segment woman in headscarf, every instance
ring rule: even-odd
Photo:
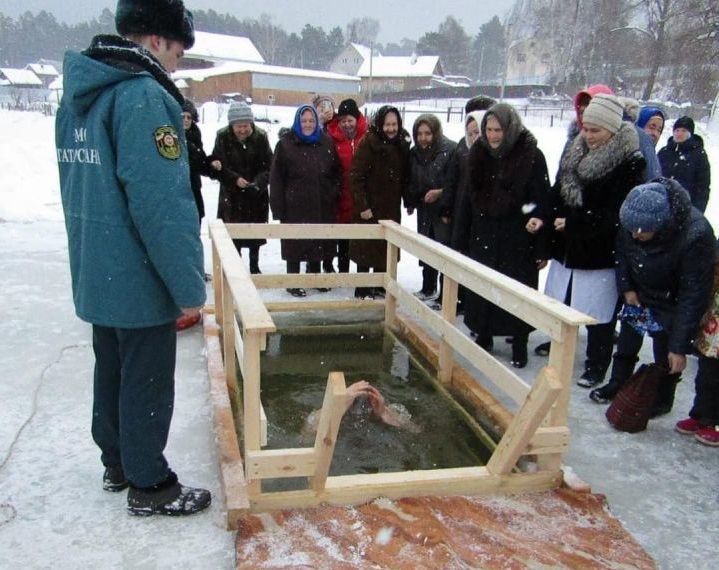
[[[383,219],[401,222],[401,202],[403,198],[407,206],[407,193],[409,178],[409,134],[403,129],[401,116],[397,108],[387,105],[380,108],[374,116],[373,123],[359,144],[350,170],[350,187],[352,191],[354,203],[354,223],[376,224]],[[386,243],[382,240],[352,240],[350,244],[350,259],[356,263],[358,272],[368,272],[371,267],[376,272],[384,272],[386,268]],[[373,298],[383,291],[371,288],[357,288],[354,295],[359,298]]]
[[[619,225],[619,209],[629,191],[644,180],[645,161],[639,149],[639,138],[633,124],[622,120],[624,107],[615,96],[599,93],[593,97],[584,111],[581,132],[563,152],[545,223],[554,230],[552,242],[552,259],[545,293],[595,318],[598,324],[588,326],[585,369],[577,383],[583,387],[592,387],[602,382],[611,360],[618,301],[615,273],[614,245]]]
[[[302,105],[297,109],[292,129],[280,139],[276,147],[270,175],[270,201],[273,217],[282,223],[327,224],[334,223],[336,206],[340,191],[340,163],[332,140],[322,131],[315,108],[310,105]],[[327,250],[337,243],[331,240],[308,239],[304,240],[281,240],[281,257],[286,261],[288,273],[299,273],[301,261],[307,262],[306,273],[319,273],[322,261],[330,257]],[[287,292],[296,297],[307,296],[304,288],[290,288]]]
[[[450,223],[440,215],[440,203],[451,160],[456,144],[444,136],[439,118],[432,114],[422,114],[416,120],[413,126],[413,136],[415,143],[410,152],[410,175],[409,194],[412,205],[418,210],[417,223],[419,233],[447,246],[450,240]],[[423,301],[433,298],[437,293],[438,270],[420,261],[423,275],[422,288],[414,294]]]
[[[549,186],[546,162],[534,136],[524,127],[518,114],[509,104],[499,103],[489,109],[481,121],[481,136],[469,150],[467,187],[457,208],[453,239],[454,246],[476,260],[531,287],[537,288],[539,269],[546,264],[547,255],[540,240],[541,234],[530,221],[539,218],[538,206],[544,203]],[[472,292],[468,292],[464,319],[468,327],[477,334],[476,342],[487,350],[492,350],[492,336],[508,335],[513,337],[511,362],[514,367],[521,368],[527,365],[527,340],[531,327],[521,320]]]

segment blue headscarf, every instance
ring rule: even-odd
[[[647,123],[652,117],[656,116],[660,116],[664,122],[665,116],[661,109],[657,107],[651,106],[646,106],[641,108],[636,123],[637,127],[644,128]]]
[[[296,112],[292,128],[293,133],[303,142],[306,143],[313,144],[319,141],[323,133],[321,125],[320,125],[317,113],[313,106],[309,105],[301,105]],[[310,110],[315,118],[316,124],[314,132],[309,135],[303,135],[301,127],[301,116],[306,110]]]

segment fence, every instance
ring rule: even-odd
[[[213,257],[215,315],[220,339],[209,335],[209,354],[222,353],[222,366],[210,364],[225,493],[228,503],[228,525],[233,528],[243,512],[314,506],[323,503],[355,503],[383,496],[394,498],[409,496],[513,492],[551,488],[561,483],[560,465],[568,444],[567,414],[578,326],[594,322],[584,315],[450,249],[393,222],[383,221],[374,225],[225,224],[219,220],[210,223]],[[345,378],[340,370],[329,374],[314,447],[263,451],[266,440],[266,424],[260,396],[260,354],[266,345],[266,335],[277,330],[269,312],[356,308],[363,305],[384,305],[385,326],[395,329],[402,318],[397,309],[419,319],[439,337],[437,376],[442,383],[450,384],[456,372],[455,353],[461,355],[520,406],[486,466],[329,477],[328,472],[344,407]],[[345,274],[302,274],[250,275],[241,261],[231,239],[307,239],[310,233],[313,239],[379,239],[387,242],[387,270],[383,273]],[[549,363],[529,385],[455,327],[457,290],[459,283],[531,324],[551,338]],[[397,265],[400,248],[445,274],[441,313],[434,312],[397,282]],[[387,291],[386,301],[292,301],[263,304],[257,289],[299,287],[344,287],[383,286]],[[282,492],[262,492],[261,479],[306,476],[311,480],[306,490]],[[229,403],[236,400],[244,442],[244,455],[240,455]],[[520,456],[538,455],[538,472],[517,473],[515,467]],[[239,401],[237,363],[242,380],[241,407]]]

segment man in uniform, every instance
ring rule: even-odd
[[[205,301],[203,262],[197,214],[191,190],[181,111],[182,96],[169,77],[185,51],[194,44],[193,17],[179,0],[119,0],[116,11],[116,25],[120,36],[98,35],[84,53],[67,52],[64,63],[64,95],[57,115],[56,140],[61,192],[67,232],[74,301],[77,315],[92,325],[95,358],[92,433],[105,466],[103,489],[117,492],[129,487],[127,512],[134,515],[188,515],[208,507],[212,498],[207,490],[182,486],[163,455],[173,411],[176,346],[175,320],[180,314],[197,315]]]

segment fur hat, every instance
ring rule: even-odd
[[[185,49],[191,48],[195,42],[193,18],[191,12],[184,8],[183,0],[118,0],[115,16],[115,22],[118,33],[123,36],[131,34],[158,35],[168,39],[182,42]]]
[[[661,109],[657,107],[651,106],[646,106],[641,108],[636,123],[639,128],[644,128],[648,122],[652,117],[657,116],[661,117],[663,122],[665,121],[665,116]]]
[[[603,93],[598,93],[593,97],[584,111],[582,121],[583,124],[590,123],[604,128],[614,134],[618,132],[621,127],[624,109],[620,101],[616,96]]]
[[[199,115],[196,107],[192,100],[185,98],[184,102],[182,105],[182,109],[183,113],[188,113],[191,115],[193,122],[198,122],[199,118]]]
[[[640,108],[639,104],[637,100],[630,97],[620,96],[618,98],[624,109],[624,114],[627,120],[633,123],[637,121]]]
[[[357,120],[361,114],[357,105],[356,101],[353,99],[346,99],[340,102],[337,112],[338,116],[342,116],[351,115]]]
[[[465,107],[465,113],[468,114],[475,111],[485,111],[494,105],[496,102],[493,98],[483,95],[478,95],[471,98],[466,102]]]
[[[250,106],[245,101],[233,101],[230,106],[227,114],[227,118],[229,125],[238,122],[252,123],[255,120]]]
[[[693,136],[695,129],[695,125],[694,120],[687,116],[684,116],[679,118],[675,121],[673,127],[673,131],[679,128],[683,128],[689,131]]]
[[[623,203],[620,210],[620,219],[622,227],[628,231],[656,232],[664,228],[671,222],[672,214],[667,191],[664,185],[659,182],[651,182],[637,186],[630,191]]]

